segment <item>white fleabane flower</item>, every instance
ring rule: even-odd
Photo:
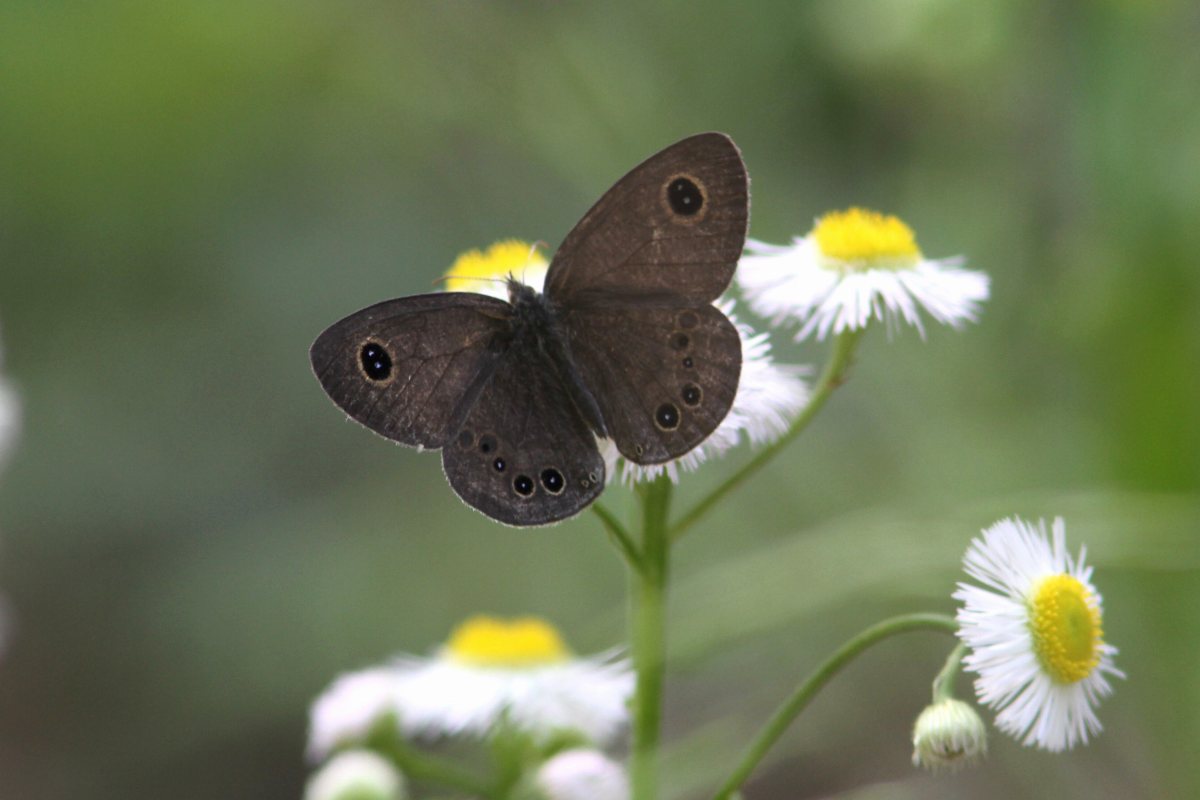
[[[573,657],[556,629],[540,619],[526,618],[509,621],[477,616],[461,624],[433,657],[403,656],[392,664],[339,678],[312,706],[309,753],[318,759],[338,745],[361,740],[385,715],[393,714],[401,734],[414,739],[461,735],[486,736],[498,725],[508,725],[543,740],[559,732],[573,732],[600,746],[612,740],[628,722],[627,704],[633,690],[633,677],[628,661],[606,654],[585,658]]]
[[[989,297],[989,279],[985,273],[960,269],[961,259],[930,259],[923,257],[911,228],[896,217],[858,208],[823,215],[808,235],[794,239],[792,245],[778,246],[750,240],[736,277],[753,311],[779,324],[793,321],[801,324],[796,339],[804,339],[815,332],[818,338],[866,327],[873,318],[883,321],[891,332],[901,321],[913,326],[924,336],[921,309],[940,323],[958,327],[977,318],[980,303]]]
[[[944,698],[925,708],[914,723],[912,764],[934,771],[954,771],[975,764],[985,756],[987,751],[986,729],[982,720],[974,709],[965,702],[952,698]]]
[[[11,387],[1,372],[0,375],[0,472],[4,469],[15,445],[20,424],[20,405],[16,392]],[[10,625],[10,615],[7,601],[0,595],[0,656],[2,656],[8,642]],[[0,345],[0,367],[3,363],[3,351]]]
[[[598,751],[587,749],[572,749],[558,754],[545,762],[538,770],[534,782],[539,793],[546,800],[628,800],[630,793],[627,774],[622,766]]]
[[[1082,548],[1076,560],[1066,551],[1063,519],[1055,518],[1050,541],[1041,522],[1037,527],[1016,518],[999,521],[971,543],[964,558],[965,571],[984,586],[961,583],[953,596],[964,604],[958,612],[959,636],[970,650],[963,665],[978,675],[974,685],[980,701],[997,711],[996,726],[1028,745],[1059,752],[1085,742],[1103,729],[1093,709],[1112,690],[1106,675],[1125,677],[1112,663],[1117,650],[1103,640],[1101,597],[1091,582],[1092,569],[1084,564],[1086,550]]]
[[[720,300],[715,304],[728,317],[738,330],[742,346],[742,365],[737,392],[730,410],[717,429],[699,445],[679,458],[660,465],[638,465],[621,458],[612,440],[601,440],[600,444],[610,482],[617,479],[626,484],[653,479],[664,473],[678,483],[679,470],[692,471],[710,459],[721,455],[745,439],[754,445],[766,444],[780,437],[809,399],[809,389],[804,379],[809,371],[807,367],[775,363],[767,334],[756,332],[735,317],[733,300]]]
[[[305,789],[304,800],[404,800],[407,796],[404,779],[391,762],[376,753],[366,750],[355,750],[341,753],[335,756],[309,779]]]
[[[0,375],[0,470],[5,466],[16,441],[20,422],[20,405],[16,393],[1,373]],[[0,367],[3,363],[3,352],[0,346]]]

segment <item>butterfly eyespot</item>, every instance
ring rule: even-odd
[[[533,480],[529,477],[525,475],[518,475],[513,481],[513,487],[515,492],[522,496],[529,496],[533,493],[535,486]]]
[[[495,437],[490,435],[483,435],[479,441],[479,448],[480,452],[486,455],[495,451],[497,447],[497,442]]]
[[[493,468],[498,472],[504,472],[506,468],[506,463],[503,458],[496,458],[493,462]]]
[[[688,335],[683,333],[678,333],[673,335],[670,341],[671,347],[676,350],[684,350],[690,345],[690,339]]]
[[[678,427],[680,420],[680,415],[678,407],[669,403],[664,403],[657,408],[655,414],[655,422],[662,430],[672,430]]]
[[[681,395],[685,404],[689,406],[696,406],[700,403],[702,396],[702,391],[696,384],[687,384],[682,388]]]
[[[689,356],[683,359],[682,362],[683,367],[687,369],[692,369],[694,366],[694,360]]]
[[[680,328],[687,329],[694,328],[699,322],[698,316],[692,311],[684,311],[679,315],[677,320]]]
[[[705,204],[705,198],[704,193],[694,180],[687,176],[677,176],[668,181],[666,185],[666,197],[669,207],[675,214],[685,217],[693,217],[701,211]]]
[[[644,453],[645,449],[643,445],[637,443],[634,447],[634,452],[637,457],[641,457]]]
[[[587,478],[590,483],[597,483],[599,479],[598,475],[594,472],[589,472]]]
[[[379,343],[370,341],[364,344],[360,352],[360,363],[363,371],[367,378],[374,381],[385,381],[390,377],[392,370],[392,360],[385,348]]]
[[[557,495],[562,492],[565,485],[565,481],[562,474],[556,469],[552,468],[547,468],[541,472],[540,476],[542,485],[549,493]]]

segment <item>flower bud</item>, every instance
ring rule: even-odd
[[[310,778],[305,791],[304,800],[405,800],[407,793],[403,777],[390,761],[370,750],[354,750],[343,752],[333,757]]]
[[[987,746],[985,725],[977,712],[968,703],[952,698],[947,698],[927,706],[916,720],[913,733],[913,764],[934,771],[956,771],[962,767],[974,765],[986,755]]]
[[[598,751],[586,749],[575,749],[562,752],[545,762],[538,771],[535,780],[536,787],[547,800],[629,800],[628,780],[624,768]]]

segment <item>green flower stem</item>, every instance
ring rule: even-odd
[[[658,768],[657,761],[661,722],[665,659],[665,609],[670,545],[667,530],[672,484],[668,477],[661,476],[652,482],[640,485],[638,491],[642,509],[642,541],[640,567],[631,571],[631,578],[634,582],[631,592],[632,657],[636,675],[633,718],[630,776],[633,800],[653,800],[657,795]]]
[[[936,630],[953,634],[958,628],[957,623],[952,617],[940,614],[916,613],[890,618],[868,628],[849,640],[812,673],[779,708],[747,749],[737,767],[715,795],[713,800],[728,800],[747,779],[769,750],[816,694],[846,665],[861,653],[873,645],[894,635],[916,630]]]
[[[844,382],[863,329],[843,332],[836,337],[832,354],[827,362],[807,404],[782,437],[760,451],[748,462],[682,516],[670,529],[670,539],[676,541],[720,500],[768,462],[791,442],[808,424],[825,403],[834,390]]]
[[[387,741],[383,748],[403,773],[411,780],[431,783],[460,790],[468,794],[484,798],[496,798],[496,791],[491,783],[468,772],[452,761],[415,750],[396,736]]]
[[[593,511],[600,519],[611,539],[621,552],[626,561],[635,571],[640,570],[641,556],[636,545],[627,531],[614,514],[597,501],[591,507]]]
[[[954,682],[960,670],[963,656],[966,651],[966,643],[959,642],[949,655],[942,669],[935,678],[932,685],[932,699],[933,703],[954,697]]]

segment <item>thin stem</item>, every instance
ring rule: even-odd
[[[625,528],[611,511],[598,502],[591,506],[592,510],[600,519],[611,539],[618,548],[629,565],[636,571],[641,570],[641,556],[636,545]]]
[[[715,795],[715,800],[727,800],[747,779],[769,750],[816,694],[822,688],[847,664],[869,647],[896,634],[917,630],[937,630],[953,634],[958,629],[954,618],[942,614],[916,613],[894,617],[871,626],[849,640],[812,673],[779,708],[747,749],[737,767]]]
[[[642,528],[641,569],[632,573],[634,583],[631,594],[632,654],[636,677],[631,756],[631,776],[632,800],[653,800],[657,795],[657,761],[662,711],[662,697],[665,669],[665,605],[668,576],[670,542],[667,535],[667,523],[673,483],[666,477],[661,476],[650,483],[639,486],[639,496],[642,507]]]
[[[671,527],[670,540],[676,541],[720,500],[768,462],[794,439],[804,429],[823,406],[834,390],[844,382],[855,350],[864,330],[860,329],[843,332],[836,337],[832,354],[827,362],[807,404],[782,437],[760,451],[748,462],[689,510]]]
[[[953,684],[961,668],[962,658],[966,651],[966,643],[960,642],[949,654],[943,667],[934,680],[932,686],[932,699],[933,703],[954,697]]]

